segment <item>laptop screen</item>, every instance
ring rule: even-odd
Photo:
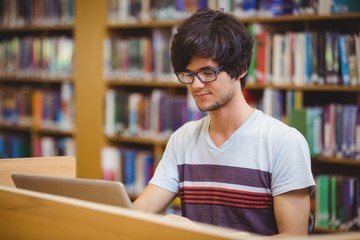
[[[77,178],[71,178],[47,176],[43,176],[23,174],[12,174],[11,176],[14,183],[17,188],[52,194],[84,200],[105,204],[127,208],[131,208],[132,206],[130,198],[123,184],[120,182],[100,180]]]

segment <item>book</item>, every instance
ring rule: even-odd
[[[122,176],[123,176],[122,180],[127,190],[130,194],[135,193],[136,193],[136,181],[135,183],[136,177],[135,169],[136,165],[136,151],[133,149],[123,149],[121,150],[122,154],[121,159],[123,159],[122,164],[122,170],[123,168]]]
[[[304,83],[305,85],[309,85],[311,84],[311,80],[313,73],[313,62],[312,58],[314,57],[314,51],[313,42],[312,37],[313,39],[312,33],[308,31],[307,31],[303,34],[305,34],[305,58],[304,56],[305,72]]]
[[[260,0],[259,3],[258,12],[258,16],[261,17],[271,17],[272,15],[271,9],[271,5],[272,1],[270,0]]]
[[[270,83],[276,84],[280,84],[282,83],[283,75],[283,65],[284,67],[283,58],[284,50],[283,35],[281,34],[274,34],[272,43],[273,45],[272,64],[272,82]]]
[[[154,68],[154,76],[157,81],[177,81],[177,79],[173,73],[172,68],[170,64],[170,45],[172,34],[173,33],[166,29],[155,28],[152,32],[153,46],[153,50],[154,50],[153,54],[154,58],[153,60]]]
[[[115,131],[117,134],[120,133],[125,133],[128,128],[129,124],[128,122],[129,118],[129,92],[123,91],[117,91],[115,97]]]
[[[356,48],[355,36],[353,34],[349,34],[347,35],[346,36],[346,42],[348,57],[348,65],[349,69],[350,85],[353,86],[357,86],[359,81],[359,77],[360,75],[358,69],[357,63]]]
[[[348,104],[343,106],[343,116],[344,122],[343,137],[342,152],[344,157],[347,158],[355,159],[355,155],[356,133],[356,116],[358,108],[356,105],[352,105]]]
[[[160,107],[160,102],[164,95],[165,94],[164,91],[163,91],[156,89],[152,91],[151,96],[150,103],[151,113],[150,122],[151,136],[157,136],[160,132]]]
[[[360,109],[358,106],[356,114],[355,129],[355,157],[354,159],[358,161],[360,160]]]
[[[306,82],[306,62],[307,58],[306,53],[307,55],[306,42],[306,37],[305,33],[296,33],[295,38],[295,43],[293,47],[294,51],[294,54],[296,57],[294,61],[294,65],[293,82],[296,85],[304,85]]]
[[[343,35],[339,34],[338,37],[338,45],[339,51],[340,67],[341,71],[342,83],[344,86],[350,86],[351,84],[349,69],[349,62],[348,53],[346,45],[347,43],[346,39],[346,35]]]
[[[330,104],[323,107],[322,130],[323,134],[322,138],[323,148],[322,155],[326,157],[330,157],[334,156],[335,152],[335,104]]]
[[[318,4],[317,13],[320,15],[326,15],[330,14],[331,10],[331,0],[318,0]]]
[[[322,148],[322,124],[322,108],[320,107],[311,107],[313,108],[308,108],[306,112],[306,130],[307,128],[306,134],[306,138],[308,142],[310,148],[310,152],[311,156],[318,156],[321,154]]]
[[[317,58],[317,74],[318,78],[317,83],[321,85],[325,84],[326,74],[326,62],[325,57],[326,47],[325,49],[326,43],[326,33],[323,31],[321,31],[317,33]]]
[[[137,150],[136,154],[136,158],[135,175],[136,173],[135,180],[135,191],[138,195],[139,194],[144,190],[151,178],[153,174],[153,169],[154,159],[151,151],[139,150]]]
[[[291,15],[293,12],[293,1],[291,0],[272,0],[270,5],[271,15],[274,16]]]
[[[330,12],[336,14],[343,13],[356,12],[360,12],[360,5],[359,1],[355,0],[332,0],[332,3],[330,8]]]
[[[355,42],[356,59],[358,75],[360,76],[360,39],[360,33],[356,33],[358,34],[354,34]],[[360,85],[360,77],[359,78],[357,84],[359,87]]]
[[[337,182],[338,176],[333,175],[331,176],[330,177],[330,194],[329,198],[330,212],[329,225],[328,223],[329,228],[334,229],[336,229],[338,225],[337,205],[337,194],[340,193],[340,191],[338,192],[337,186]]]
[[[338,158],[342,158],[344,157],[343,150],[342,145],[343,147],[344,138],[344,133],[347,131],[344,131],[346,127],[346,121],[344,121],[344,108],[343,106],[339,104],[335,104],[334,107],[334,129],[335,127],[334,136],[334,144],[335,142],[334,151],[334,155]]]
[[[75,102],[74,93],[74,89],[72,84],[68,83],[64,83],[62,84],[61,85],[60,93],[61,99],[61,109],[59,109],[61,112],[59,128],[65,130],[70,130],[74,129],[75,115],[75,111],[74,100]]]
[[[128,133],[131,135],[138,135],[142,132],[141,131],[143,120],[143,107],[142,100],[143,102],[143,97],[142,93],[130,93],[128,99]]]
[[[331,32],[331,46],[333,55],[333,72],[332,76],[333,84],[338,85],[340,85],[341,81],[340,80],[340,67],[339,58],[338,39],[338,33],[334,32]]]
[[[115,96],[116,94],[115,90],[111,89],[109,90],[107,90],[105,94],[105,129],[104,127],[105,134],[106,134],[110,136],[115,134],[116,132],[115,112]]]
[[[265,84],[266,80],[266,62],[271,60],[266,55],[269,42],[267,42],[267,35],[269,34],[264,31],[260,31],[260,32],[256,34],[255,38],[256,38],[257,49],[256,54],[256,70],[255,74],[256,78],[256,82],[261,84]]]
[[[35,90],[33,93],[32,99],[32,103],[33,115],[32,113],[33,119],[33,126],[36,127],[41,127],[42,125],[42,121],[43,103],[42,105],[43,99],[43,92],[40,90]]]
[[[242,6],[243,10],[243,17],[252,17],[256,16],[258,7],[258,1],[256,0],[243,0]]]
[[[312,60],[311,62],[312,68],[311,78],[310,83],[313,84],[319,84],[320,82],[318,74],[318,55],[319,57],[318,50],[318,34],[316,31],[312,31],[311,34],[311,42],[312,54],[311,58]]]
[[[256,36],[259,31],[260,25],[259,25],[255,23],[251,23],[250,25],[249,23],[248,29],[253,39],[254,44],[253,45],[252,52],[252,56],[250,64],[248,69],[247,76],[247,82],[251,84],[256,82],[256,73],[257,57],[257,53],[258,43],[256,37]]]
[[[336,84],[336,74],[334,67],[334,55],[333,42],[332,33],[330,32],[325,32],[325,83],[328,85]]]
[[[307,133],[306,124],[306,110],[304,109],[293,109],[290,114],[291,114],[290,117],[289,125],[295,128],[306,138]]]
[[[110,146],[108,146],[101,149],[101,162],[102,178],[105,180],[114,181],[118,181],[122,180],[122,167],[120,150],[118,148]]]
[[[329,212],[329,190],[330,192],[329,176],[327,175],[320,175],[316,177],[316,183],[317,187],[315,195],[316,206],[315,215],[315,226],[320,227],[325,227],[325,228],[329,226],[329,217],[330,219]]]
[[[344,230],[350,230],[352,226],[352,221],[356,212],[354,210],[355,204],[354,179],[350,177],[344,177],[343,180],[343,215],[343,222],[340,226],[339,229]]]

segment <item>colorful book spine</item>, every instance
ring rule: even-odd
[[[340,64],[342,80],[342,84],[345,86],[350,86],[350,76],[349,69],[348,54],[346,44],[346,35],[339,35],[338,38],[338,46],[339,50]]]
[[[329,183],[329,176],[327,175],[321,175],[316,177],[317,191],[315,196],[316,200],[316,208],[315,217],[316,223],[315,221],[315,226],[320,227],[328,227],[329,225],[329,217],[330,219],[329,210],[329,194],[330,190]]]

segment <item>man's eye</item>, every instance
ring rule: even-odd
[[[212,75],[213,73],[213,71],[206,71],[202,72],[204,75]]]
[[[179,76],[185,78],[190,76],[190,74],[182,73],[180,74],[179,75]]]

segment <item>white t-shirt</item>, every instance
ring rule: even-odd
[[[193,220],[237,229],[245,231],[268,235],[277,234],[277,229],[273,211],[273,204],[272,197],[293,190],[307,188],[314,189],[315,183],[311,171],[311,161],[308,145],[303,135],[296,130],[256,109],[251,117],[224,142],[220,147],[216,147],[212,141],[208,132],[210,120],[210,116],[206,116],[200,120],[187,123],[176,131],[170,138],[162,158],[150,183],[180,195],[183,215]]]

